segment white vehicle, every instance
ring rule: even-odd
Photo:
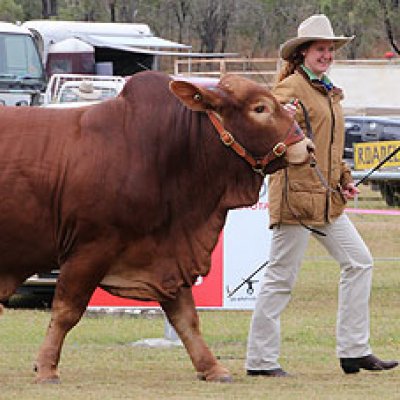
[[[159,56],[179,56],[184,52],[190,52],[191,46],[175,42],[155,36],[147,24],[139,23],[115,23],[49,20],[32,20],[24,22],[23,26],[32,32],[38,44],[48,76],[57,73],[107,74],[119,76],[127,76],[143,70],[152,69],[158,69]],[[67,41],[73,39],[76,44],[78,40],[87,48],[82,51],[61,52],[58,46],[71,45]]]
[[[122,89],[126,81],[124,77],[116,76],[82,75],[81,74],[54,74],[50,79],[47,89],[44,96],[43,105],[45,107],[59,108],[72,107],[77,107],[105,100],[117,96]],[[93,93],[98,94],[95,96],[89,96],[82,98],[79,94],[79,90],[83,85],[89,86]]]
[[[27,28],[7,22],[0,22],[0,105],[7,105],[26,106],[40,103],[40,93],[46,88],[46,80],[43,66],[38,49],[33,39],[33,35]]]

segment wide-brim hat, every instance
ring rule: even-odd
[[[333,42],[336,50],[338,49],[353,39],[354,36],[349,37],[341,36],[335,36],[329,19],[324,14],[320,14],[311,16],[305,20],[299,25],[297,37],[288,40],[280,46],[280,57],[285,60],[289,60],[297,48],[301,45],[308,42],[320,40],[329,40]]]
[[[82,81],[79,86],[78,88],[74,88],[70,89],[81,99],[86,100],[96,100],[100,98],[101,96],[101,91],[99,90],[95,90],[92,82],[88,81]]]

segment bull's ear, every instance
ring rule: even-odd
[[[175,96],[186,106],[191,109],[195,111],[203,111],[215,109],[216,107],[220,106],[222,101],[221,97],[218,93],[218,91],[211,90],[199,87],[189,82],[185,81],[170,81],[170,89]]]

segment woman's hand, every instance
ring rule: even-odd
[[[342,192],[343,196],[347,199],[352,199],[357,195],[361,192],[360,191],[355,185],[353,182],[351,182],[343,186],[342,187]]]
[[[293,117],[294,117],[296,113],[297,108],[295,104],[293,102],[289,102],[285,104],[284,103],[283,108],[287,111],[288,111],[292,118]]]

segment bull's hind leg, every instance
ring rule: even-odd
[[[58,280],[52,306],[51,318],[44,341],[40,349],[35,366],[37,383],[59,383],[59,376],[57,370],[63,343],[67,334],[79,321],[85,311],[92,294],[104,275],[104,264],[109,260],[108,255],[99,252],[99,248],[96,248],[97,254],[87,253],[77,255],[62,266]]]
[[[181,288],[180,292],[176,299],[172,301],[162,302],[161,305],[167,316],[171,324],[175,329],[181,340],[186,348],[194,366],[198,373],[199,379],[210,381],[231,382],[232,378],[228,370],[222,366],[211,352],[201,336],[199,325],[199,318],[196,311],[191,289],[189,288]]]

